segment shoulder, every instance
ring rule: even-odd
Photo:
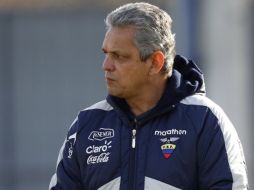
[[[196,94],[187,97],[180,102],[182,104],[188,107],[190,108],[188,109],[204,109],[202,110],[206,112],[204,113],[210,113],[215,116],[220,124],[223,126],[226,124],[228,125],[232,125],[226,114],[220,106],[213,101],[204,95]]]
[[[85,112],[91,110],[98,110],[109,111],[113,110],[113,107],[106,101],[108,100],[103,100],[101,101],[100,101],[88,107],[81,111],[81,112]]]
[[[113,108],[107,101],[108,100],[102,100],[80,111],[77,117],[78,122],[79,120],[79,125],[83,125],[87,123],[87,122],[91,122],[98,121],[103,117],[104,117],[110,113],[112,112]]]
[[[102,100],[84,109],[79,112],[78,117],[77,119],[80,120],[89,119],[96,117],[97,118],[108,113],[109,112],[113,110],[113,107],[106,101],[108,100]]]
[[[80,111],[75,119],[71,125],[69,130],[71,133],[75,133],[74,132],[78,133],[86,126],[93,126],[95,122],[100,121],[100,119],[105,117],[107,114],[113,110],[113,107],[106,101],[108,100],[102,100]],[[91,124],[93,125],[90,125]]]
[[[187,105],[205,106],[206,107],[212,108],[218,106],[218,105],[214,103],[214,102],[204,95],[200,94],[193,94],[195,95],[188,96],[182,100],[181,101],[180,103]]]
[[[227,150],[231,149],[229,147],[238,143],[239,142],[237,142],[239,138],[234,126],[226,114],[221,107],[208,98],[204,96],[200,95],[196,94],[198,95],[194,95],[187,97],[181,101],[181,104],[185,106],[186,107],[185,109],[187,113],[193,121],[193,123],[198,122],[194,120],[202,121],[201,122],[201,128],[205,127],[206,130],[211,131],[218,129],[222,132],[224,140],[226,144]]]

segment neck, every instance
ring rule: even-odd
[[[148,87],[139,94],[141,95],[130,98],[125,99],[129,106],[130,106],[131,110],[135,116],[141,115],[142,114],[150,110],[154,107],[155,107],[158,102],[162,96],[165,90],[167,80],[165,79],[166,80],[153,81],[153,84]]]

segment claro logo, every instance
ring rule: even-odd
[[[93,141],[96,140],[101,141],[106,139],[113,138],[114,136],[114,130],[112,129],[104,128],[100,128],[99,131],[92,131],[89,136],[88,139]]]

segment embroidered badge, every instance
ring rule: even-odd
[[[101,128],[97,131],[92,131],[89,136],[88,139],[92,141],[98,140],[96,141],[102,141],[106,139],[109,139],[114,137],[114,131],[113,129],[105,128]]]
[[[161,149],[164,157],[166,159],[170,158],[172,154],[176,148],[176,144],[172,143],[178,140],[179,139],[181,138],[177,137],[170,137],[169,139],[167,138],[160,139],[162,143],[163,142],[165,144],[161,145]]]

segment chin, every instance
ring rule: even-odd
[[[110,90],[108,90],[108,93],[109,95],[121,98],[124,98],[121,94]]]
[[[119,94],[115,93],[112,93],[108,92],[109,95],[117,97],[122,98]]]
[[[113,96],[117,96],[118,92],[117,94],[113,89],[109,88],[106,90],[108,90],[108,94]]]
[[[108,86],[107,85],[107,89],[108,95],[109,95],[121,98],[125,98],[125,94],[122,89],[112,87]]]

